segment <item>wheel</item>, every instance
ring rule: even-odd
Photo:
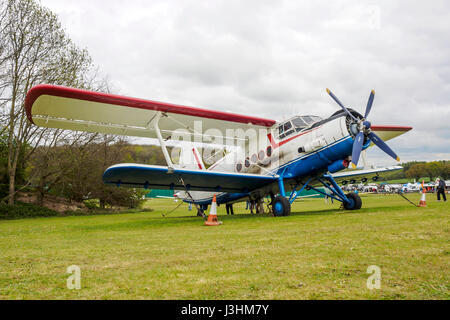
[[[346,202],[343,203],[345,209],[348,210],[356,210],[360,209],[362,205],[362,201],[360,197],[355,193],[352,192],[347,194],[346,195],[349,201],[348,203]]]
[[[281,196],[277,196],[274,200],[272,204],[272,207],[274,216],[289,216],[291,207],[289,201],[286,197]]]

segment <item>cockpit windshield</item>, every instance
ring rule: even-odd
[[[278,127],[278,139],[281,139],[292,134],[292,133],[301,131],[310,126],[314,123],[323,119],[317,116],[308,115],[306,116],[298,116],[291,119],[290,120],[283,123],[279,126]]]
[[[321,118],[317,116],[308,115],[306,116],[300,116],[296,117],[291,120],[293,124],[296,128],[296,131],[300,131],[318,121],[322,120]]]

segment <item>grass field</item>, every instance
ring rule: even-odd
[[[242,204],[235,207],[236,216],[224,216],[224,206],[219,207],[219,218],[224,224],[219,227],[205,227],[202,220],[192,217],[185,204],[164,219],[161,214],[177,206],[172,200],[150,200],[146,205],[156,210],[152,212],[102,216],[42,218],[7,221],[0,221],[0,299],[450,299],[450,228],[449,223],[450,203],[437,203],[433,194],[427,194],[428,208],[415,208],[397,195],[363,196],[363,209],[356,211],[341,211],[338,204],[326,205],[323,199],[310,199],[296,202],[289,217],[275,218],[264,215],[251,215],[246,213]],[[81,269],[81,290],[68,290],[66,267],[77,264]],[[378,265],[381,270],[381,289],[369,290],[366,285],[369,265]],[[418,203],[419,195],[410,195],[411,200]]]

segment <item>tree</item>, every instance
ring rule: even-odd
[[[84,89],[89,83],[88,74],[92,67],[92,61],[86,50],[78,49],[65,34],[55,14],[40,5],[33,0],[9,0],[0,2],[0,37],[1,41],[0,60],[0,87],[2,115],[2,129],[7,135],[7,168],[9,188],[8,204],[13,204],[16,190],[17,171],[21,164],[20,155],[26,145],[30,146],[24,156],[25,162],[38,146],[54,143],[56,137],[60,136],[60,131],[38,127],[30,124],[27,120],[24,107],[25,95],[31,87],[40,83],[47,83],[79,87]]]
[[[89,199],[98,199],[102,209],[108,206],[118,206],[135,207],[140,204],[143,191],[129,188],[119,188],[115,186],[105,185],[102,180],[103,173],[109,166],[122,162],[142,162],[143,155],[153,151],[153,154],[162,158],[162,151],[155,152],[153,147],[132,146],[122,138],[109,135],[89,135],[85,133],[79,133],[77,139],[66,140],[62,138],[58,139],[59,143],[53,146],[37,148],[28,166],[29,174],[38,193],[37,204],[42,205],[46,194],[50,193],[76,201],[81,201]],[[137,157],[141,159],[136,161]]]
[[[75,132],[77,133],[70,133],[60,130],[57,135],[53,135],[54,138],[52,142],[46,145],[40,146],[36,149],[31,159],[29,159],[27,168],[29,179],[33,186],[37,192],[37,204],[42,205],[46,194],[51,190],[58,189],[57,185],[63,183],[64,177],[73,170],[75,163],[72,150],[75,148],[85,148],[97,138],[97,135]]]
[[[413,178],[417,180],[418,180],[426,175],[426,164],[422,163],[418,163],[410,166],[408,170],[405,173],[406,177],[409,178]]]
[[[112,206],[125,206],[131,208],[137,207],[142,201],[141,199],[143,194],[142,190],[136,189],[113,186],[104,184],[102,178],[103,172],[111,165],[123,162],[136,162],[132,155],[133,152],[136,147],[131,145],[122,138],[106,135],[102,135],[96,142],[89,145],[84,152],[80,153],[74,157],[78,161],[74,166],[74,171],[65,177],[70,180],[71,191],[80,201],[80,195],[84,199],[88,198],[93,199],[98,199],[101,208],[105,208],[107,205]]]
[[[445,161],[443,167],[442,173],[440,174],[442,174],[442,178],[445,180],[446,180],[450,179],[450,163],[449,161]]]

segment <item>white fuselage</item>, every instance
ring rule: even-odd
[[[303,129],[299,128],[280,134],[280,127],[286,124],[289,120],[275,124],[268,132],[265,145],[260,147],[258,152],[250,153],[245,154],[241,149],[230,153],[212,165],[207,170],[225,172],[248,173],[264,175],[274,175],[278,173],[290,164],[302,158],[305,158],[315,153],[321,152],[349,135],[346,123],[346,117],[339,117],[318,125],[312,126],[313,122]],[[188,202],[196,202],[203,203],[210,202],[215,194],[218,198],[225,193],[223,192],[190,191],[190,196],[184,191],[178,191],[177,196],[181,199]]]

